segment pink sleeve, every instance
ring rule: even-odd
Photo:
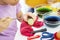
[[[29,25],[28,24],[27,22],[23,21],[21,24],[20,29],[20,33],[25,36],[28,37],[30,37],[34,35],[35,34],[30,33],[33,32],[33,28]]]
[[[20,4],[19,2],[16,6],[16,11],[17,13],[20,12],[21,8]]]

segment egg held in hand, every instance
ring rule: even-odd
[[[28,23],[29,25],[33,25],[34,23],[33,19],[28,19]]]

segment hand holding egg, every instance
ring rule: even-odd
[[[34,20],[32,22],[36,20],[36,15],[30,12],[26,13],[25,15],[23,15],[23,19],[24,19],[24,21],[29,22],[30,20]],[[29,20],[29,21],[28,20]]]

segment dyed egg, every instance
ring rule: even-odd
[[[29,25],[33,25],[34,23],[33,19],[28,19],[28,23]]]
[[[58,31],[56,35],[58,39],[60,39],[60,31],[59,32]]]
[[[56,32],[54,35],[54,39],[56,40],[60,40],[60,31]]]
[[[43,1],[39,0],[26,0],[26,4],[30,6],[30,7],[34,7],[33,8],[37,6],[37,5],[48,4],[47,1],[48,0],[41,0]]]

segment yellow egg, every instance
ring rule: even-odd
[[[33,19],[28,19],[28,23],[29,25],[33,25],[34,23]]]
[[[40,6],[45,4],[49,4],[49,1],[47,0],[25,0],[26,4],[29,6],[34,8],[35,7],[39,5],[40,5]],[[60,0],[52,0],[54,1],[50,0],[52,3],[60,2]]]
[[[47,1],[48,0],[26,0],[26,4],[30,6],[30,7],[34,7],[33,8],[37,6],[37,5],[48,4]]]

